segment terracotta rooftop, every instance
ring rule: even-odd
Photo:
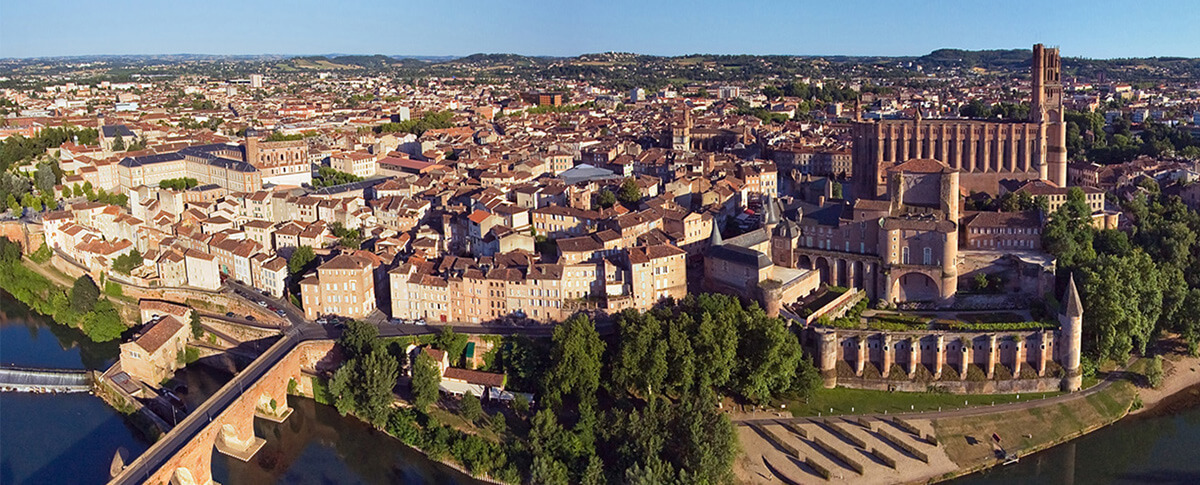
[[[134,341],[138,346],[144,349],[149,353],[153,353],[160,349],[164,344],[184,326],[181,322],[172,316],[166,316],[155,323],[139,337]]]

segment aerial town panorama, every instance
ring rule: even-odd
[[[220,483],[687,484],[1193,482],[1200,411],[1200,51],[1189,57],[1092,55],[1086,39],[1058,45],[1021,33],[1033,41],[984,50],[941,48],[901,55],[643,54],[613,51],[571,55],[257,55],[258,47],[235,45],[237,54],[97,53],[37,50],[35,41],[0,44],[0,483],[210,484]],[[25,7],[7,6],[3,31]]]

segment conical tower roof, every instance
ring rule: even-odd
[[[719,226],[714,218],[712,226],[712,230],[710,238],[710,246],[718,246],[723,244],[723,239],[721,235]]]
[[[780,212],[775,199],[769,195],[766,195],[763,208],[765,212],[763,222],[766,225],[772,225],[780,223]]]
[[[1073,276],[1073,272],[1069,277],[1066,294],[1064,299],[1065,303],[1064,310],[1066,316],[1071,317],[1082,317],[1083,313],[1083,309]]]

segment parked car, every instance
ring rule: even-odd
[[[234,312],[230,311],[231,312],[226,312],[225,315],[227,317],[234,317],[236,314]]]
[[[245,318],[248,321],[254,321],[256,320],[254,316],[252,315],[246,315]]]
[[[420,325],[426,325],[426,321],[424,317],[417,319],[414,322],[415,324]]]
[[[257,301],[257,303],[260,307],[264,307],[264,308],[268,306],[268,303],[260,300],[261,301]]]
[[[286,317],[286,312],[280,309],[278,309],[274,312],[278,315],[282,317]]]

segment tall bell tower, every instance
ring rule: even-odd
[[[1052,182],[1060,187],[1066,187],[1067,170],[1066,128],[1063,105],[1063,89],[1061,81],[1061,64],[1058,48],[1047,48],[1040,44],[1035,44],[1033,50],[1031,77],[1032,98],[1030,114],[1032,122],[1039,123],[1039,146],[1043,163],[1039,166],[1040,178]]]

